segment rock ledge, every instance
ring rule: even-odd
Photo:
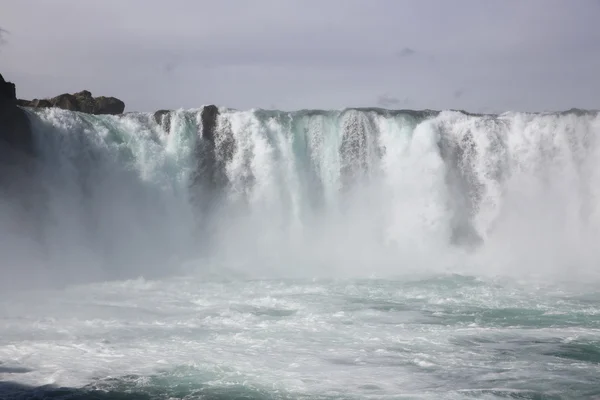
[[[38,108],[55,107],[72,111],[77,111],[92,114],[109,114],[114,115],[123,113],[125,108],[125,103],[119,99],[112,97],[107,97],[101,96],[97,97],[93,97],[90,91],[85,90],[72,94],[65,93],[49,99],[17,100],[18,105],[24,107]]]

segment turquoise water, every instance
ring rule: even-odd
[[[335,399],[471,399],[563,399],[600,397],[600,292],[592,285],[523,281],[440,274],[380,280],[233,280],[190,277],[156,281],[136,280],[71,287],[61,291],[16,294],[2,303],[0,331],[0,395],[38,396],[55,398],[224,399],[291,399],[312,398]]]

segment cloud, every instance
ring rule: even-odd
[[[378,96],[377,100],[377,104],[382,107],[386,108],[390,108],[401,105],[406,105],[410,104],[411,100],[407,97],[406,97],[402,99],[393,96],[389,94],[386,93],[379,96]]]
[[[178,64],[174,61],[168,61],[170,62],[166,62],[163,66],[163,71],[168,75],[172,73],[176,69],[177,65]]]
[[[365,0],[294,0],[218,1],[172,0],[168,8],[159,0],[106,0],[99,2],[72,0],[18,0],[2,11],[2,35],[11,45],[1,46],[0,70],[16,84],[23,97],[36,98],[84,89],[124,99],[128,109],[189,108],[211,103],[241,109],[273,105],[283,109],[341,108],[367,106],[406,107],[439,109],[459,107],[475,111],[484,104],[500,110],[595,108],[600,81],[595,78],[600,67],[600,32],[597,27],[598,3],[589,1],[532,0],[525,2],[498,2],[430,0],[380,0],[378,7],[365,7]],[[65,15],[75,12],[88,17],[62,24]],[[46,26],[52,25],[53,40],[47,40]],[[202,24],[197,24],[197,15],[206,16]]]
[[[401,58],[404,58],[413,56],[417,54],[417,52],[415,49],[407,47],[404,47],[404,48],[396,53],[397,56]]]
[[[5,36],[9,34],[9,32],[8,31],[0,27],[0,44],[5,44],[6,42]]]
[[[401,101],[399,98],[391,96],[388,94],[383,94],[377,97],[377,104],[383,107],[390,107],[396,105],[398,105]]]

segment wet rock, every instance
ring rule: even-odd
[[[209,105],[204,107],[201,114],[202,128],[202,138],[210,141],[214,142],[215,133],[215,129],[217,124],[217,118],[219,114],[218,106],[213,105]]]
[[[165,132],[170,132],[171,124],[171,110],[159,110],[155,112],[154,111],[153,117],[154,121],[159,125],[162,126]]]
[[[201,113],[201,130],[200,135],[196,143],[195,152],[197,163],[192,180],[192,185],[198,193],[198,203],[203,204],[203,208],[208,208],[212,207],[212,203],[216,202],[221,189],[225,187],[227,179],[223,162],[219,156],[218,149],[215,142],[217,125],[217,121],[219,113],[218,107],[212,105],[204,107]]]

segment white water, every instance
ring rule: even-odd
[[[119,398],[128,398],[125,394],[146,393],[157,399],[209,398],[284,399],[313,398],[323,399],[372,398],[414,399],[531,398],[593,398],[600,394],[597,383],[600,370],[600,294],[584,284],[567,290],[562,286],[525,284],[450,276],[426,279],[380,280],[273,280],[255,281],[191,279],[137,280],[71,287],[67,290],[14,296],[0,304],[0,398],[54,397],[50,388],[32,389],[8,386],[6,380],[34,387],[56,385],[74,388],[63,391],[64,399],[79,393],[75,388],[113,390]]]
[[[258,398],[283,395],[380,397],[390,395],[463,397],[462,390],[526,390],[549,393],[569,384],[585,395],[598,364],[574,361],[578,355],[562,356],[561,349],[572,342],[599,351],[598,298],[593,288],[599,277],[600,118],[595,114],[506,114],[499,116],[469,116],[455,111],[426,115],[377,111],[285,112],[221,110],[215,134],[216,162],[226,177],[222,187],[201,186],[207,171],[199,171],[197,148],[202,135],[201,110],[172,112],[170,125],[156,123],[151,115],[91,116],[47,108],[33,117],[39,156],[29,180],[20,181],[0,199],[1,278],[0,381],[13,380],[27,384],[101,385],[112,376],[123,386],[131,373],[135,388],[156,388],[156,374],[166,373],[171,386],[182,380],[222,388],[238,385],[259,390]],[[472,381],[472,376],[504,374],[500,377]],[[517,341],[531,351],[520,357]],[[33,291],[9,293],[27,287]]]
[[[192,184],[196,166],[195,146],[201,134],[200,111],[172,112],[170,125],[158,125],[150,115],[92,116],[50,109],[36,112],[35,130],[40,156],[34,183],[33,207],[19,199],[5,199],[1,208],[3,275],[31,284],[33,279],[41,283],[170,275],[192,270],[227,269],[248,276],[399,276],[408,269],[469,270],[478,274],[523,273],[595,276],[600,270],[596,264],[599,233],[600,147],[597,137],[600,121],[596,114],[468,116],[454,111],[426,117],[415,114],[349,110],[342,112],[278,112],[221,110],[215,135],[216,158],[222,162],[227,180],[222,196],[212,200]]]

